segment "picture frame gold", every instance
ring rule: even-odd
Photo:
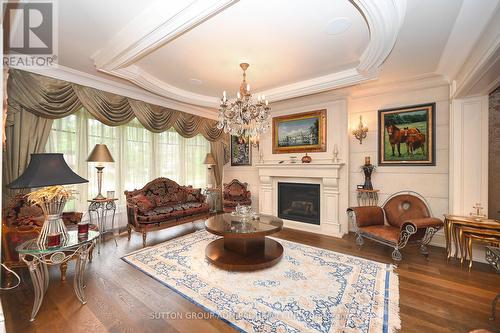
[[[327,148],[326,139],[327,141],[327,113],[326,109],[323,109],[301,113],[276,117],[273,118],[272,134],[273,138],[273,154],[292,153],[321,152],[325,152]]]
[[[436,103],[430,103],[378,110],[378,166],[436,166]]]

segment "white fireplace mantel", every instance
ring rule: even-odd
[[[343,226],[339,217],[340,179],[340,171],[345,163],[319,162],[306,164],[298,163],[286,163],[281,164],[272,162],[253,165],[258,169],[260,182],[259,193],[259,209],[262,214],[278,215],[278,195],[277,186],[278,182],[288,182],[320,184],[320,226],[295,221],[283,220],[286,227],[333,236],[340,237],[348,231],[348,225]]]

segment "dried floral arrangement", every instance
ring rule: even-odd
[[[65,188],[65,187],[59,185],[57,186],[52,186],[43,188],[32,192],[26,195],[29,202],[33,205],[38,205],[42,207],[49,202],[54,200],[58,202],[62,201],[66,202],[72,195],[72,191]]]

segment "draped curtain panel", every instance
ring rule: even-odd
[[[223,166],[229,161],[225,158],[227,157],[226,151],[228,147],[227,142],[224,142],[224,139],[219,141],[210,143],[211,151],[212,154],[216,163],[213,167],[214,167],[214,171],[216,186],[219,190],[219,193],[221,200],[218,201],[218,205],[217,210],[222,210],[222,201],[223,195],[222,197],[223,185]]]
[[[19,70],[10,69],[8,80],[8,122],[6,130],[7,137],[6,148],[4,154],[4,184],[8,184],[22,173],[28,164],[31,153],[43,152],[49,135],[53,119],[63,118],[78,111],[83,107],[96,119],[109,126],[117,126],[125,124],[136,118],[148,130],[156,133],[165,131],[173,127],[182,137],[189,138],[202,134],[211,144],[212,152],[217,163],[216,174],[218,186],[222,181],[223,166],[227,161],[223,152],[227,149],[228,135],[216,126],[216,121],[144,102],[79,85]],[[4,189],[4,193],[9,192]]]
[[[5,131],[6,137],[6,146],[3,152],[3,182],[4,186],[20,176],[26,168],[29,162],[31,153],[40,153],[44,151],[51,128],[53,120],[35,115],[21,108],[21,109],[14,113],[10,112],[8,114]],[[2,199],[5,200],[7,196],[12,194],[9,189],[4,188]]]
[[[91,115],[108,126],[118,126],[127,123],[136,117],[145,128],[153,132],[162,132],[172,127],[181,135],[188,138],[201,134],[210,142],[221,140],[224,136],[224,132],[216,126],[217,122],[213,120],[127,98],[95,89],[31,73],[19,70],[10,69],[8,91],[9,99],[9,109],[15,112],[22,108],[40,117],[51,119],[61,118],[77,112],[83,105]]]

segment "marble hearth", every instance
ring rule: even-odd
[[[340,237],[348,231],[347,221],[342,221],[339,214],[345,214],[345,212],[340,210],[339,204],[341,196],[347,196],[349,193],[341,193],[341,169],[344,163],[330,163],[292,164],[277,164],[265,163],[255,165],[258,169],[260,183],[259,190],[259,211],[264,214],[278,215],[278,182],[310,184],[320,184],[320,224],[317,225],[295,221],[283,220],[286,227],[338,237]]]

